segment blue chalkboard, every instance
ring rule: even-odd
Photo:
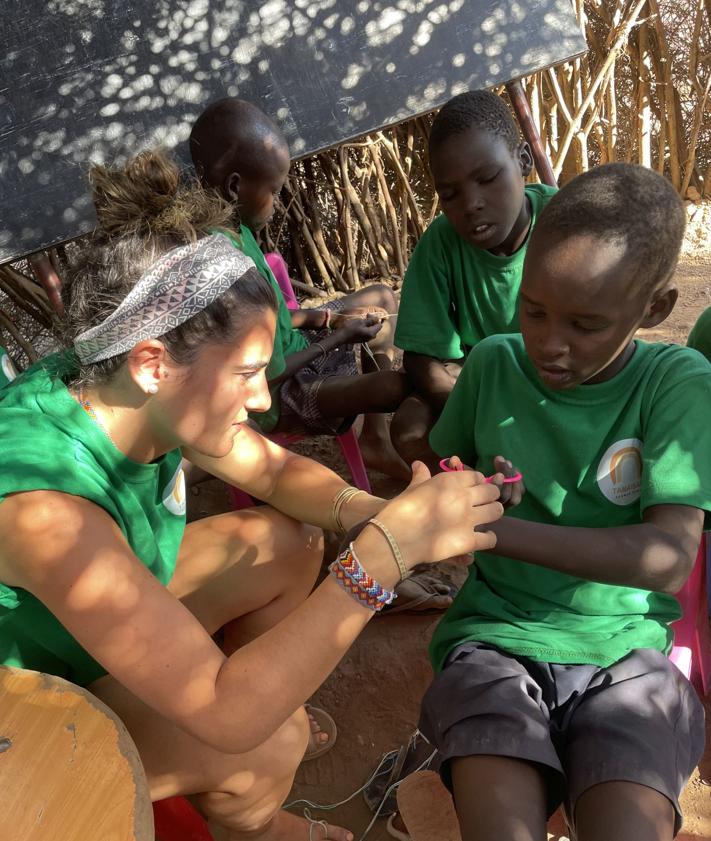
[[[0,263],[82,234],[95,224],[85,182],[89,162],[112,162],[152,144],[163,143],[185,155],[185,142],[194,119],[209,101],[232,94],[255,102],[281,125],[297,157],[435,108],[462,89],[498,85],[577,55],[587,49],[568,0],[386,0],[262,0],[3,0],[0,34]]]

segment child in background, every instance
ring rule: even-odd
[[[703,354],[707,360],[711,361],[711,306],[700,315],[688,337],[687,346],[696,350]]]
[[[399,409],[392,423],[392,439],[405,462],[428,457],[427,436],[443,407],[470,349],[487,336],[518,331],[517,299],[529,233],[542,209],[556,190],[543,184],[525,185],[524,179],[532,172],[532,157],[527,143],[521,141],[514,118],[501,98],[487,91],[472,91],[456,96],[443,106],[433,123],[429,139],[430,167],[443,212],[426,230],[412,254],[402,290],[395,344],[404,350],[404,366],[416,388]]]
[[[285,137],[275,123],[254,105],[229,97],[209,105],[194,124],[190,138],[190,151],[198,174],[207,185],[217,188],[236,209],[239,238],[232,237],[234,245],[252,258],[263,276],[274,286],[280,301],[274,351],[267,373],[273,404],[265,414],[253,416],[264,431],[306,430],[312,433],[338,434],[348,428],[358,414],[365,413],[360,445],[365,464],[397,478],[409,479],[410,469],[394,450],[385,413],[395,411],[411,389],[405,373],[392,371],[394,316],[398,308],[390,288],[375,284],[320,308],[288,310],[276,281],[253,235],[272,218],[274,203],[286,179],[291,162]],[[362,375],[358,374],[354,345],[362,345],[361,358]]]
[[[423,701],[421,729],[443,755],[444,778],[453,790],[464,841],[510,838],[526,841],[545,838],[546,819],[562,802],[579,839],[669,841],[680,828],[679,794],[704,749],[703,710],[690,684],[667,658],[674,637],[669,624],[681,615],[675,596],[693,567],[707,511],[711,510],[711,432],[706,411],[711,397],[711,367],[687,348],[633,339],[638,328],[658,326],[669,315],[678,295],[672,279],[685,225],[684,207],[670,184],[655,172],[634,165],[614,164],[596,168],[567,184],[544,210],[531,237],[520,292],[520,334],[494,336],[480,342],[471,352],[429,441],[435,452],[483,471],[521,472],[526,487],[503,485],[520,503],[490,529],[498,536],[495,551],[478,554],[467,581],[435,632],[430,652],[438,672]]]

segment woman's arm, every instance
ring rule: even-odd
[[[60,620],[81,645],[132,693],[200,740],[224,752],[246,752],[264,741],[327,677],[373,614],[352,598],[329,576],[304,603],[272,629],[226,658],[197,620],[133,555],[117,525],[101,508],[81,498],[46,490],[11,495],[0,504],[0,580],[32,592]],[[479,473],[453,474],[424,481],[427,470],[420,466],[410,488],[379,514],[399,542],[407,567],[494,545],[492,534],[475,532],[475,527],[498,517],[503,509],[495,499],[496,489],[482,483]],[[384,539],[376,528],[366,528],[355,541],[358,555],[366,570],[387,589],[398,581],[398,570]]]
[[[188,460],[224,481],[237,487],[297,520],[327,529],[334,529],[332,513],[334,499],[347,484],[341,477],[326,467],[312,460],[289,451],[270,441],[251,428],[244,426],[236,437],[229,456],[217,459],[186,449],[184,455]],[[375,516],[385,503],[381,498],[362,493],[355,496],[344,505],[341,514],[342,523],[347,529],[364,519]]]
[[[674,594],[679,590],[691,572],[697,554],[703,528],[704,512],[696,508],[680,505],[655,505],[645,510],[642,524],[610,528],[578,528],[544,524],[505,517],[490,527],[497,537],[496,554],[535,564],[592,581],[633,587]]]

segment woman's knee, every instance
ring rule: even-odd
[[[224,772],[218,784],[211,786],[212,790],[196,795],[193,799],[211,823],[246,834],[260,831],[276,815],[290,791],[296,771],[302,760],[308,744],[310,728],[304,707],[299,707],[295,713],[264,743],[247,755],[234,755],[230,770],[230,761],[226,756]]]

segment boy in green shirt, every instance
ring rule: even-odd
[[[232,242],[254,260],[258,269],[277,291],[279,306],[273,355],[267,373],[272,399],[270,410],[253,418],[264,431],[306,431],[314,433],[338,434],[348,428],[359,413],[365,415],[359,443],[366,464],[395,477],[409,479],[410,471],[392,446],[386,413],[396,410],[410,391],[409,379],[401,372],[392,370],[394,315],[398,307],[391,290],[383,285],[373,285],[319,308],[288,310],[281,291],[253,235],[271,220],[276,199],[288,175],[290,160],[288,145],[279,127],[253,104],[234,98],[225,98],[209,105],[194,123],[190,138],[190,150],[197,172],[206,184],[217,189],[236,209],[235,227],[240,233]],[[362,345],[360,376],[355,357],[355,345]]]
[[[696,349],[705,356],[711,362],[711,306],[700,315],[688,337],[687,346]]]
[[[429,441],[436,453],[487,473],[520,471],[525,482],[502,485],[502,499],[520,503],[490,529],[498,539],[493,552],[478,553],[466,584],[435,632],[430,651],[437,674],[423,701],[421,729],[443,754],[445,780],[452,786],[464,841],[512,838],[522,841],[545,838],[546,819],[562,801],[578,838],[611,841],[671,839],[680,828],[679,794],[704,749],[703,710],[690,684],[666,657],[674,638],[669,624],[680,616],[676,593],[693,567],[707,510],[711,510],[711,431],[706,413],[711,391],[711,366],[694,350],[633,339],[638,327],[655,327],[668,316],[678,296],[672,278],[684,230],[684,207],[670,184],[654,172],[634,165],[616,164],[598,167],[566,185],[542,213],[530,242],[520,293],[520,334],[493,336],[479,343],[470,354]]]
[[[412,255],[402,288],[395,343],[404,350],[404,365],[416,389],[401,406],[392,423],[392,440],[405,462],[428,458],[427,436],[444,405],[470,349],[487,336],[518,331],[517,300],[526,248],[533,224],[556,190],[543,184],[525,185],[524,179],[532,170],[532,157],[527,143],[521,141],[515,121],[504,102],[490,91],[472,91],[458,95],[445,104],[433,122],[429,140],[430,167],[443,212],[423,234]]]

